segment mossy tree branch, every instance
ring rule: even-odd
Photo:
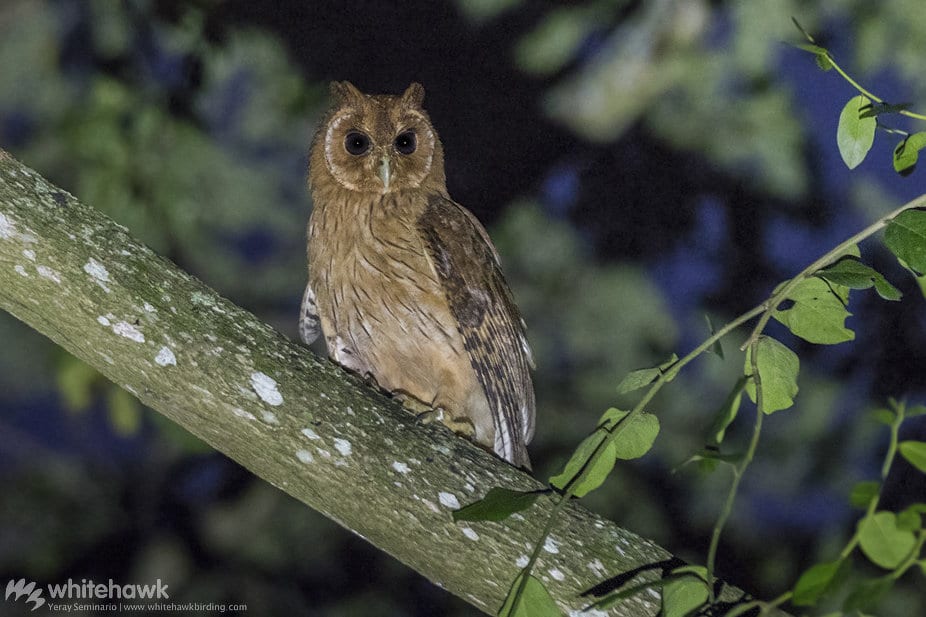
[[[531,510],[501,522],[454,524],[450,510],[479,498],[496,485],[523,490],[542,489],[541,483],[439,426],[425,426],[392,401],[278,333],[131,237],[125,228],[56,187],[0,150],[0,306],[95,368],[150,407],[162,413],[265,480],[327,516],[484,611],[494,614],[548,516],[554,499],[543,496]],[[572,503],[556,525],[536,571],[566,614],[576,614],[592,600],[580,594],[605,581],[626,582],[634,571],[654,579],[671,556],[665,550]],[[656,615],[659,595],[643,592],[603,614],[626,616]],[[731,601],[743,594],[729,587],[721,597]]]

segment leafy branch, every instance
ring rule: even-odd
[[[714,574],[721,534],[731,514],[742,479],[757,452],[764,416],[793,406],[798,387],[799,357],[785,345],[763,333],[772,317],[798,337],[815,344],[836,344],[855,339],[855,333],[845,326],[850,291],[873,288],[884,300],[899,301],[903,294],[879,272],[862,261],[858,244],[885,229],[884,242],[902,266],[912,273],[926,296],[926,194],[886,215],[824,254],[790,279],[777,286],[767,300],[723,326],[685,356],[671,358],[657,366],[631,372],[617,388],[622,393],[648,388],[632,410],[606,409],[594,431],[577,447],[561,473],[549,478],[549,485],[560,495],[526,565],[516,577],[498,614],[502,617],[554,616],[560,614],[542,583],[531,574],[550,533],[565,504],[598,488],[608,478],[618,459],[638,459],[650,449],[660,429],[657,417],[644,411],[656,394],[693,360],[709,350],[721,353],[720,340],[753,319],[757,321],[740,350],[746,352],[744,372],[714,418],[709,445],[686,461],[729,465],[733,470],[732,481],[712,533],[705,567],[685,566],[672,570],[663,579],[646,581],[599,596],[587,609],[606,609],[645,589],[661,588],[663,617],[682,617],[707,604],[715,603]],[[893,582],[917,564],[926,574],[926,560],[919,557],[926,539],[921,519],[926,504],[917,504],[897,515],[878,511],[878,486],[867,486],[866,514],[836,562],[814,565],[792,589],[769,602],[757,600],[735,606],[725,615],[735,617],[758,607],[763,615],[790,600],[797,606],[814,605],[829,590],[857,545],[872,563],[892,571],[888,575],[862,583],[844,604],[845,611],[868,606],[889,589]],[[926,116],[909,111],[906,105],[891,105],[863,88],[836,63],[829,51],[820,46],[795,22],[810,44],[798,46],[815,54],[822,69],[835,69],[861,93],[843,108],[837,136],[841,154],[850,168],[857,166],[870,150],[880,115],[894,113],[925,121]],[[486,498],[454,512],[455,520],[500,520],[533,504],[527,493],[497,487]],[[898,428],[905,415],[905,405],[895,402],[887,422],[892,426],[891,444],[882,471],[882,483],[897,452],[926,474],[926,442],[898,442]],[[726,431],[738,414],[744,390],[756,406],[756,418],[746,452],[738,455],[726,454],[720,450]],[[909,134],[880,126],[884,130],[906,135],[895,151],[895,167],[902,175],[912,171],[920,148],[926,145],[926,132]]]
[[[650,448],[659,431],[657,417],[644,411],[660,389],[675,378],[681,369],[705,352],[716,350],[722,338],[753,319],[759,318],[743,348],[747,352],[743,378],[738,381],[714,423],[714,444],[688,460],[704,460],[732,465],[734,477],[712,534],[706,568],[687,566],[672,571],[667,579],[634,586],[633,590],[662,587],[664,615],[684,615],[707,602],[714,602],[714,571],[721,533],[732,510],[741,481],[757,450],[764,416],[792,406],[797,391],[798,357],[783,344],[763,334],[770,319],[775,318],[800,337],[812,343],[833,344],[854,339],[854,333],[844,327],[850,290],[873,288],[886,300],[899,300],[902,294],[880,273],[861,261],[857,244],[886,228],[884,243],[913,275],[922,280],[926,267],[926,210],[926,194],[886,215],[826,253],[789,280],[778,286],[766,301],[729,322],[679,360],[674,356],[662,365],[631,372],[617,388],[622,393],[649,386],[632,410],[607,409],[593,432],[577,448],[561,473],[549,478],[550,485],[561,493],[525,567],[514,581],[498,614],[505,617],[559,614],[542,583],[531,574],[554,523],[568,501],[597,489],[607,478],[618,460],[642,457]],[[489,506],[482,500],[455,512],[456,520],[493,520],[530,507],[534,501],[518,491],[497,489]],[[744,389],[756,406],[756,418],[747,451],[740,456],[723,455],[719,449],[726,428],[735,420]],[[628,590],[617,590],[595,601],[589,608],[605,609],[628,597]],[[790,591],[769,603],[754,602],[765,612],[793,598]],[[917,561],[909,557],[899,566],[901,575]],[[673,582],[684,586],[684,593],[670,593]],[[742,614],[741,606],[734,608],[729,615]],[[919,454],[918,445],[906,448]],[[794,303],[788,309],[780,308],[786,302]],[[877,513],[883,523],[885,513]]]
[[[854,169],[865,159],[873,144],[876,129],[880,129],[887,133],[903,135],[903,139],[896,146],[893,153],[893,164],[896,172],[905,176],[913,172],[918,161],[919,152],[926,146],[926,131],[912,133],[880,124],[882,116],[897,114],[921,121],[926,121],[926,114],[910,111],[908,103],[892,104],[863,87],[838,64],[830,51],[818,44],[796,19],[791,19],[807,42],[794,45],[799,48],[814,54],[818,66],[824,71],[834,70],[860,94],[847,101],[840,116],[837,132],[837,142],[841,156],[849,169]]]

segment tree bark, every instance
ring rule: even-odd
[[[501,522],[453,523],[451,510],[481,498],[494,485],[523,490],[544,488],[538,481],[437,425],[424,425],[395,403],[329,362],[321,360],[132,238],[126,229],[50,183],[0,149],[0,306],[95,368],[150,407],[162,413],[260,477],[317,510],[485,612],[495,614],[547,520],[554,498],[542,496],[530,510]],[[659,592],[643,592],[606,611],[580,612],[594,599],[581,595],[597,585],[623,582],[633,574],[654,579],[672,558],[666,550],[572,503],[558,521],[535,570],[565,614],[640,616],[659,612]],[[727,585],[722,597],[731,602],[743,594]]]

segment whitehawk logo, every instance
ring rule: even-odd
[[[36,583],[31,581],[27,582],[25,578],[17,580],[10,579],[6,587],[5,600],[9,600],[12,595],[14,601],[18,601],[21,597],[26,596],[25,603],[35,603],[31,611],[34,611],[45,604],[46,602],[42,595],[42,587],[36,588]]]

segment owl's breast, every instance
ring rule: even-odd
[[[315,292],[321,324],[332,359],[358,373],[371,376],[386,390],[405,392],[430,405],[455,382],[457,391],[468,390],[462,382],[476,382],[455,320],[417,228],[414,204],[402,203],[405,193],[394,195],[356,198],[356,203],[325,203],[314,211],[310,223],[309,267],[311,284]],[[456,393],[453,398],[465,398],[470,395]]]

